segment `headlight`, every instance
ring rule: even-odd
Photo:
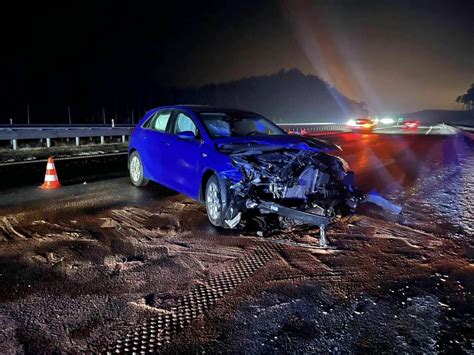
[[[385,118],[383,118],[379,121],[383,124],[392,124],[394,123],[394,119],[387,117]]]
[[[339,157],[337,157],[342,164],[342,166],[345,172],[349,171],[350,170],[350,166],[349,165],[343,158]]]

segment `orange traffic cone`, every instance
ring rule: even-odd
[[[48,160],[44,182],[40,187],[44,189],[53,189],[60,188],[61,186],[55,169],[54,160],[52,157],[49,157]]]

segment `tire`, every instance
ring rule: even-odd
[[[142,187],[147,185],[149,181],[149,180],[144,177],[142,162],[139,154],[136,150],[130,154],[128,166],[129,166],[129,173],[131,182],[134,186],[138,187]]]
[[[208,218],[212,225],[219,227],[223,227],[223,210],[222,195],[218,179],[215,175],[212,175],[207,182],[206,186],[205,195],[205,202],[207,213]]]

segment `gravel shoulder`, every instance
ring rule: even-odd
[[[127,152],[128,148],[128,143],[109,143],[104,145],[96,144],[86,144],[78,146],[67,144],[69,145],[60,145],[49,148],[41,147],[37,147],[23,148],[18,150],[6,149],[0,149],[0,164],[23,162],[32,162],[40,160],[44,160],[51,156],[58,158],[64,158],[88,156],[98,155],[110,153]]]

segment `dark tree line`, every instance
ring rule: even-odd
[[[182,103],[190,103],[205,104],[251,110],[262,114],[278,122],[344,122],[353,114],[367,114],[365,103],[352,100],[346,97],[335,88],[316,76],[303,74],[296,69],[286,71],[282,70],[274,75],[252,77],[221,84],[212,84],[197,88],[192,88],[177,90],[175,95]]]
[[[455,101],[458,105],[458,107],[467,110],[471,111],[474,110],[474,84],[471,84],[470,88],[464,94],[457,97]]]

